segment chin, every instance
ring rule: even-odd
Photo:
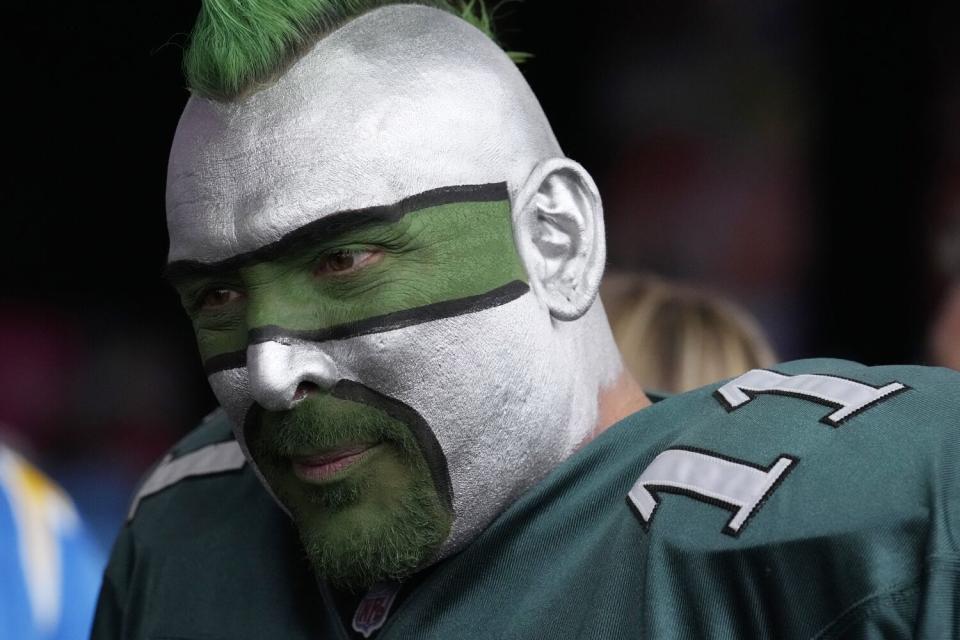
[[[381,504],[367,504],[363,501],[339,509],[334,512],[319,512],[315,508],[307,515],[291,509],[307,557],[318,577],[337,588],[355,591],[379,582],[403,579],[431,563],[448,535],[452,518],[431,492],[412,492],[388,508]]]

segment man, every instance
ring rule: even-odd
[[[106,574],[94,634],[98,638],[455,638],[792,637],[943,632],[956,622],[958,487],[951,456],[959,454],[957,376],[943,371],[812,361],[753,371],[727,383],[653,404],[624,371],[596,294],[605,258],[600,196],[584,168],[564,157],[539,106],[516,67],[486,35],[443,8],[373,2],[209,3],[201,12],[187,61],[193,92],[174,139],[168,179],[169,274],[191,316],[210,382],[224,409],[174,447],[140,488]]]

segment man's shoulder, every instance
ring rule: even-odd
[[[130,517],[116,540],[106,574],[93,638],[155,638],[221,638],[306,637],[303,618],[320,599],[291,522],[265,490],[244,457],[226,417],[218,410],[171,448],[145,478],[131,506]]]
[[[955,392],[960,384],[960,372],[948,368],[911,364],[889,365],[865,365],[854,361],[828,358],[812,358],[784,362],[769,369],[787,376],[819,375],[871,385],[878,389],[900,381],[905,387],[919,390],[929,398],[937,398],[954,406],[960,406],[960,399]]]
[[[154,466],[144,477],[133,498],[128,513],[128,525],[138,530],[163,531],[164,536],[174,531],[190,529],[190,523],[209,521],[223,526],[234,518],[224,518],[224,507],[233,504],[250,504],[252,498],[257,498],[252,504],[259,504],[261,498],[269,499],[255,478],[233,433],[232,425],[222,410],[218,409],[206,417],[201,424],[176,443]]]
[[[645,592],[645,612],[673,630],[726,629],[737,622],[725,615],[742,609],[743,593],[751,593],[752,610],[770,617],[755,620],[758,629],[791,629],[797,637],[811,637],[819,631],[869,625],[871,620],[911,619],[922,606],[924,615],[943,618],[951,607],[935,600],[917,602],[918,592],[955,595],[958,516],[955,506],[960,490],[954,462],[960,454],[960,374],[949,370],[914,366],[871,367],[841,360],[809,360],[786,363],[655,402],[602,434],[518,503],[517,516],[500,521],[490,548],[506,539],[519,550],[505,565],[536,556],[537,545],[559,529],[566,533],[556,562],[570,575],[608,575],[616,593]],[[583,563],[584,549],[603,549],[588,560],[589,572],[564,564]],[[677,607],[675,593],[684,593],[691,607]],[[518,524],[530,522],[526,534]]]
[[[652,394],[653,404],[623,419],[574,456],[565,466],[576,470],[577,485],[599,493],[614,490],[626,481],[632,482],[661,455],[669,451],[662,462],[698,461],[698,470],[712,458],[764,468],[782,459],[791,459],[791,469],[821,467],[833,469],[822,477],[841,476],[855,460],[881,460],[893,456],[918,462],[909,467],[915,475],[936,473],[934,467],[951,442],[960,444],[960,373],[949,369],[911,365],[870,366],[839,359],[808,359],[782,363],[766,369],[754,369],[734,378],[676,395]],[[553,477],[561,481],[569,475],[562,471]]]
[[[203,418],[199,425],[192,430],[171,447],[167,455],[174,458],[189,454],[203,448],[220,443],[231,441],[235,441],[233,426],[226,414],[221,408],[217,408]]]
[[[823,523],[824,530],[859,526],[884,514],[904,522],[923,517],[914,507],[930,500],[929,493],[952,496],[958,489],[946,460],[960,453],[960,374],[946,369],[917,366],[867,366],[843,360],[818,359],[789,362],[766,369],[753,370],[735,378],[662,400],[630,417],[618,430],[629,446],[619,446],[623,459],[633,466],[634,479],[628,496],[645,525],[655,520],[663,494],[678,493],[723,506],[729,517],[725,526],[716,528],[735,537],[794,536],[799,528]],[[768,503],[799,515],[791,530],[778,530],[792,518],[766,516],[761,508]],[[877,501],[877,490],[883,490],[885,501]],[[810,517],[813,510],[822,518]]]
[[[789,362],[767,369],[754,370],[715,386],[710,396],[724,408],[730,420],[749,423],[760,421],[789,424],[794,429],[810,430],[812,420],[826,429],[823,433],[843,434],[846,438],[884,438],[902,440],[909,434],[909,439],[919,444],[926,440],[934,443],[960,426],[960,373],[948,369],[913,365],[866,366],[852,361],[828,359],[810,359]]]

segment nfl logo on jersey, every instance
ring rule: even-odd
[[[353,629],[367,638],[375,631],[381,628],[386,621],[400,585],[396,583],[380,583],[373,586],[367,593],[358,606],[352,621]]]

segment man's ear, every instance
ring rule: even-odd
[[[553,317],[562,320],[575,320],[587,312],[596,297],[605,262],[605,241],[601,199],[594,181],[580,164],[565,158],[552,158],[541,162],[534,168],[514,199],[513,218],[519,253],[530,278],[530,284],[535,293],[548,307]]]

